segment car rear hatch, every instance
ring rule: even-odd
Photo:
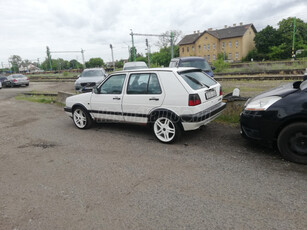
[[[186,86],[190,88],[188,91],[190,92],[189,97],[189,106],[193,109],[192,107],[197,106],[197,110],[204,110],[213,106],[221,102],[222,100],[222,90],[220,84],[210,77],[202,72],[201,70],[197,69],[190,70],[186,70],[178,72],[184,81]]]

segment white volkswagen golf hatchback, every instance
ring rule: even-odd
[[[208,123],[217,117],[224,109],[226,104],[222,102],[222,90],[220,84],[209,76],[204,73],[199,69],[191,68],[160,68],[158,69],[148,69],[117,72],[110,75],[97,87],[91,92],[68,97],[66,100],[65,112],[72,118],[75,125],[80,129],[85,129],[90,127],[94,121],[99,122],[107,121],[146,124],[150,125],[156,138],[161,142],[168,143],[175,141],[180,135],[182,131],[194,130]]]

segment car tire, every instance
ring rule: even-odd
[[[154,119],[152,126],[152,130],[155,136],[160,142],[165,143],[172,143],[179,139],[181,137],[182,131],[180,125],[170,116],[159,116]]]
[[[25,86],[29,86],[29,82],[28,84],[25,84]]]
[[[283,157],[287,160],[298,163],[303,164],[307,164],[307,123],[305,122],[297,122],[299,123],[294,123],[289,125],[282,129],[282,130],[278,136],[277,145],[280,152]]]
[[[77,107],[73,110],[72,115],[73,121],[77,128],[82,129],[87,129],[91,127],[93,122],[93,121],[90,115],[87,110],[81,107]]]

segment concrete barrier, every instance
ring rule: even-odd
[[[59,91],[57,95],[57,102],[59,102],[63,104],[65,104],[66,100],[67,97],[75,95],[75,94],[67,92]]]

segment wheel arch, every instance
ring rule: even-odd
[[[182,125],[180,116],[173,111],[168,109],[160,108],[152,111],[151,112],[148,117],[148,121],[149,125],[152,125],[154,121],[157,117],[163,116],[167,116],[171,118],[174,122],[178,123],[181,129],[184,130]]]
[[[77,103],[73,105],[71,109],[73,115],[73,111],[78,107],[81,107],[83,109],[88,112],[88,113],[92,119],[93,121],[94,119],[94,117],[93,116],[88,109],[88,107],[87,109],[85,105],[84,107],[84,105],[80,103]]]
[[[288,119],[283,122],[278,128],[275,133],[274,138],[276,138],[277,139],[280,133],[283,129],[289,125],[294,124],[292,123],[297,123],[302,122],[307,123],[307,117],[302,115],[300,116],[295,116]]]

